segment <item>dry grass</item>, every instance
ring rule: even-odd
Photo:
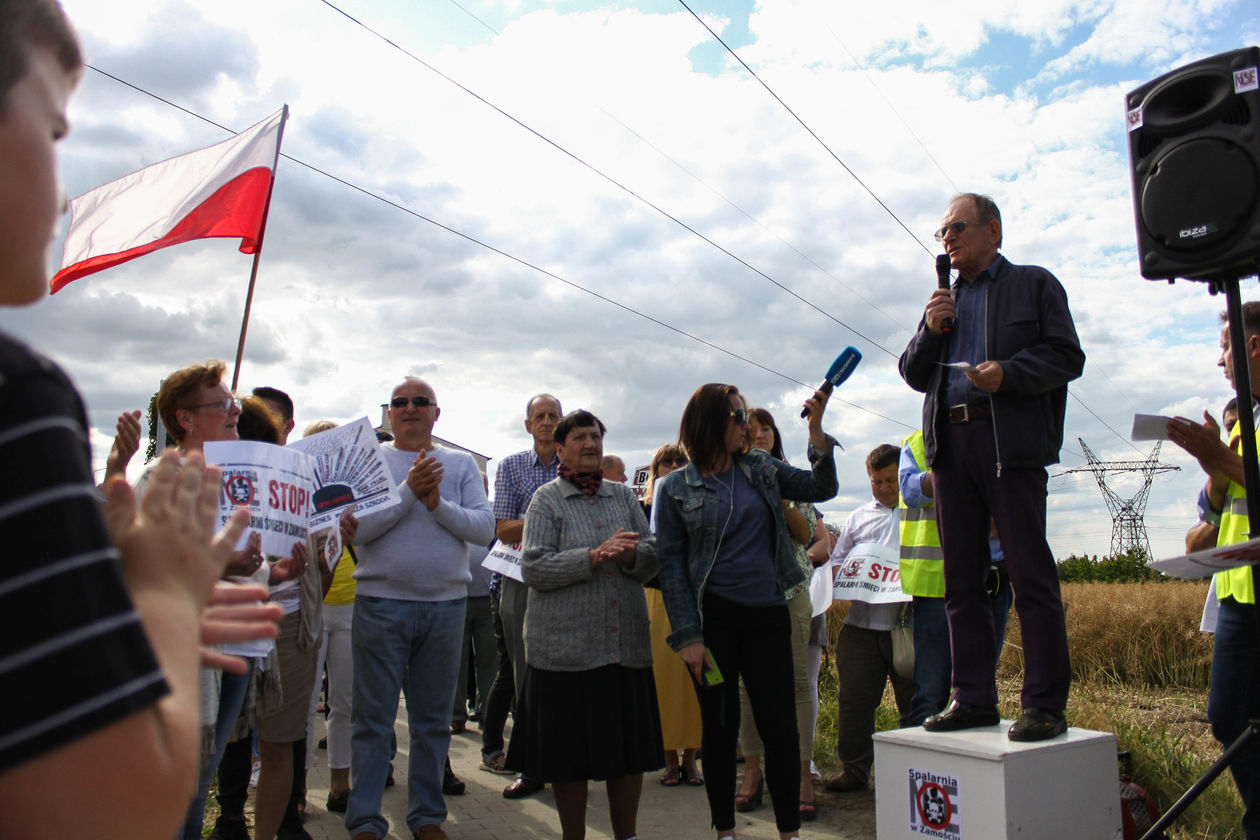
[[[1115,733],[1120,748],[1132,751],[1134,778],[1166,809],[1219,757],[1221,750],[1211,735],[1205,716],[1213,637],[1198,630],[1207,581],[1130,584],[1065,584],[1063,590],[1074,676],[1068,716],[1072,726]],[[1241,837],[1241,804],[1229,774],[1218,779],[1179,820],[1169,835],[1177,840],[1230,840]],[[1012,614],[998,673],[1000,704],[1004,718],[1018,715],[1023,666],[1018,619]],[[820,680],[821,703],[815,757],[820,766],[834,766],[836,677],[829,661]],[[895,706],[889,689],[876,721],[880,730],[897,726]],[[833,641],[841,621],[841,608],[828,614]]]

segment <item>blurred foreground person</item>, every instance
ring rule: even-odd
[[[274,635],[273,610],[232,601],[261,599],[258,589],[215,586],[249,517],[241,511],[215,536],[220,474],[194,455],[182,462],[174,451],[163,454],[141,502],[118,476],[107,482],[104,511],[93,486],[87,420],[81,399],[59,367],[22,344],[0,333],[0,457],[6,479],[0,486],[0,521],[9,543],[0,571],[0,613],[7,617],[0,653],[8,695],[0,735],[0,838],[68,837],[169,839],[178,827],[195,780],[199,750],[197,670],[199,662],[238,669],[242,663],[199,649],[201,644]],[[83,67],[78,45],[59,6],[49,0],[0,0],[0,306],[26,305],[42,297],[47,281],[46,250],[63,203],[55,171],[54,142],[68,131],[66,107]]]

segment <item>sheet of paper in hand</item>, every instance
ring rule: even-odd
[[[482,568],[502,574],[523,583],[522,564],[522,544],[505,544],[501,541],[496,541],[482,562]]]
[[[839,564],[833,588],[833,599],[838,600],[853,600],[871,603],[885,603],[904,602],[912,599],[901,590],[899,563],[899,549],[876,543],[859,543],[853,547]]]
[[[366,416],[357,420],[327,431],[290,443],[288,448],[304,453],[313,459],[316,487],[313,498],[312,529],[318,530],[335,523],[342,510],[351,504],[355,505],[359,517],[378,510],[383,510],[401,503],[395,483],[380,451],[373,426]]]
[[[306,455],[288,448],[252,441],[219,441],[205,443],[204,448],[205,462],[219,467],[223,474],[223,487],[220,496],[220,525],[239,507],[249,508],[251,519],[249,527],[236,547],[239,551],[245,546],[249,532],[261,533],[261,552],[286,558],[291,556],[294,542],[306,541],[310,526],[311,501],[315,488],[313,463]]]
[[[1186,555],[1148,561],[1147,566],[1171,577],[1192,579],[1206,577],[1220,571],[1230,568],[1260,563],[1260,537],[1246,542],[1212,548]]]

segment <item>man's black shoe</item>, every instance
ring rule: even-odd
[[[1000,716],[996,706],[976,706],[952,700],[944,711],[930,717],[923,724],[925,730],[935,732],[943,732],[956,731],[980,727],[995,726],[1000,722]]]
[[[1066,732],[1067,725],[1064,713],[1056,710],[1034,709],[1025,709],[1018,720],[1008,730],[1008,740],[1020,742],[1034,742],[1046,740]]]
[[[445,795],[464,795],[467,786],[454,773],[448,757],[445,764],[442,790]]]

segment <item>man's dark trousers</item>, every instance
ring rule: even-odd
[[[997,705],[995,674],[997,651],[991,606],[985,587],[989,566],[988,537],[991,517],[996,524],[1012,585],[1025,656],[1025,676],[1021,702],[1023,708],[1062,710],[1066,707],[1071,674],[1066,631],[1056,566],[1046,539],[1046,470],[1041,467],[1003,467],[998,477],[993,421],[990,417],[953,425],[942,415],[937,418],[938,450],[933,464],[938,520],[944,558],[945,594],[951,638],[954,696],[959,702],[985,706]],[[996,422],[1003,422],[999,411]]]

